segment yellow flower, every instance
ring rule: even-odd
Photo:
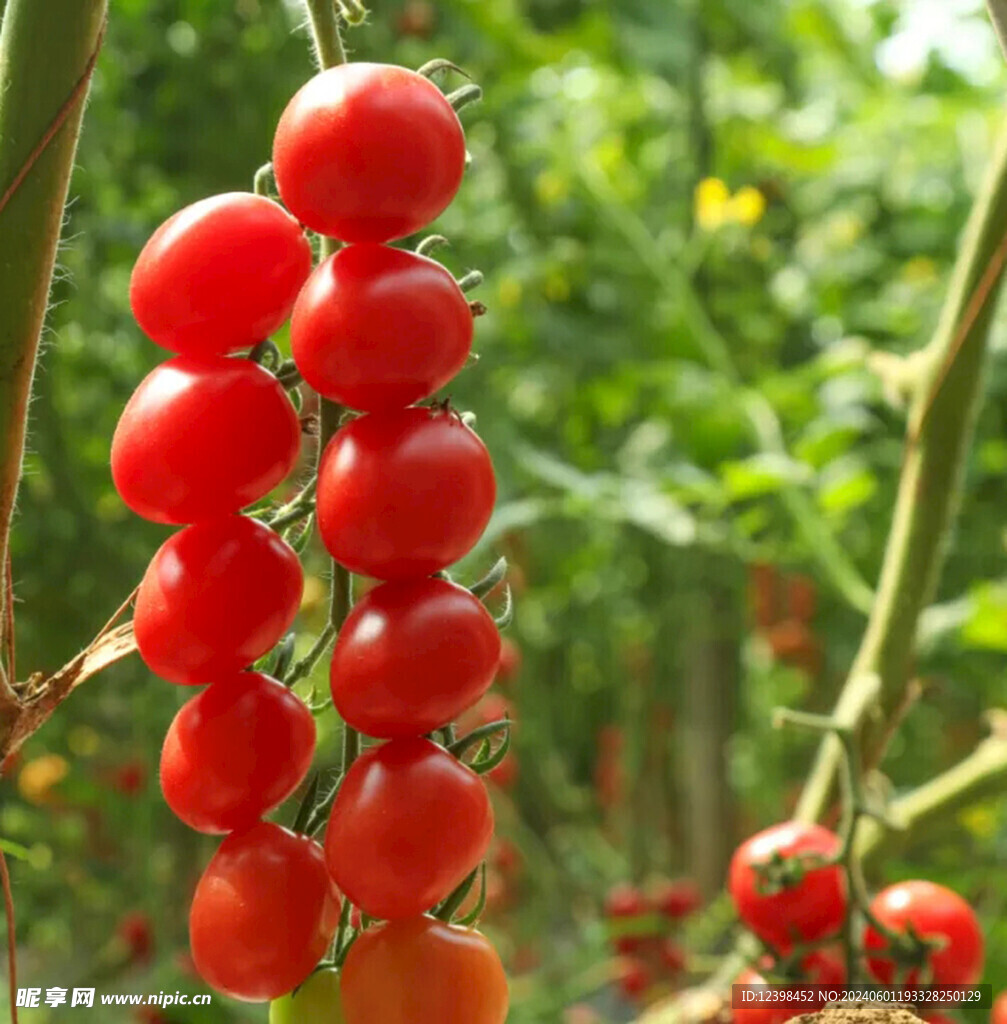
[[[726,218],[728,205],[730,200],[730,193],[725,183],[720,178],[706,178],[699,182],[695,189],[694,202],[694,213],[697,224],[704,230],[714,230],[722,225]]]
[[[44,754],[26,763],[19,774],[18,781],[18,788],[24,798],[31,803],[38,805],[45,803],[49,797],[52,789],[68,776],[70,766],[66,759],[56,754]]]
[[[737,223],[749,227],[758,223],[762,218],[766,209],[766,200],[761,191],[753,186],[744,186],[730,199],[727,217]]]

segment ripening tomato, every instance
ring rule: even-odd
[[[337,969],[327,969],[312,973],[294,994],[287,995],[271,1003],[268,1024],[345,1024],[340,991],[340,977]]]
[[[767,943],[785,952],[795,941],[801,943],[812,942],[838,931],[845,915],[846,887],[841,868],[837,865],[804,870],[802,878],[794,884],[762,893],[756,867],[779,858],[817,857],[827,859],[837,855],[841,841],[835,834],[818,825],[795,822],[786,822],[771,827],[751,837],[739,846],[733,855],[729,870],[728,888],[742,922]]]
[[[459,119],[443,94],[427,79],[403,67],[354,61],[323,71],[305,84],[291,100],[280,118],[273,145],[273,165],[278,188],[285,204],[298,219],[314,231],[350,242],[385,242],[414,233],[435,219],[451,202],[461,182],[466,160],[465,139]]]
[[[499,655],[500,638],[492,618],[479,599],[466,589],[441,579],[422,578],[386,583],[370,591],[356,605],[339,633],[331,664],[331,682],[334,705],[345,721],[369,736],[385,738],[426,734],[453,721],[461,712],[475,703],[492,683]]]
[[[273,334],[285,321],[312,267],[311,247],[301,227],[280,205],[265,197],[243,192],[233,192],[206,198],[175,213],[154,232],[137,259],[130,281],[130,302],[138,324],[152,340],[173,352],[194,355],[220,354],[253,346]]]
[[[442,265],[421,255],[381,245],[364,244],[347,246],[317,266],[298,298],[291,324],[291,345],[294,359],[308,385],[326,397],[356,410],[373,411],[406,407],[429,396],[442,387],[464,367],[472,345],[473,317],[466,298],[451,274]]]
[[[354,762],[343,782],[335,802],[325,838],[326,859],[332,877],[355,905],[377,919],[398,919],[423,913],[444,898],[477,866],[486,853],[493,831],[493,814],[487,792],[479,776],[443,748],[424,738],[397,739],[368,750]]]
[[[134,631],[140,654],[152,672],[176,684],[203,685],[241,670],[269,651],[285,632],[297,614],[303,587],[303,574],[297,555],[272,529],[244,516],[228,516],[185,528],[169,538],[155,554],[141,582],[135,604]]]
[[[431,575],[461,558],[475,545],[490,519],[496,492],[495,476],[488,452],[479,437],[453,412],[417,407],[363,416],[342,427],[328,444],[321,463],[317,495],[318,525],[325,545],[336,560],[351,571],[385,580]]]
[[[990,1015],[990,1024],[1007,1024],[1007,991],[1002,991],[994,999]]]
[[[350,949],[343,968],[341,986],[346,1024],[505,1024],[509,1001],[507,980],[498,955],[487,939],[478,931],[447,924],[428,916],[418,916],[369,928],[361,934]]]
[[[928,956],[930,976],[914,967],[907,972],[901,970],[892,958],[879,955],[868,956],[868,967],[872,975],[883,984],[897,983],[911,985],[923,982],[936,985],[970,985],[980,980],[984,958],[984,940],[975,912],[958,894],[945,887],[926,880],[910,880],[892,885],[877,894],[871,904],[871,912],[880,923],[896,933],[911,929],[916,936],[941,940],[945,944]],[[888,942],[869,925],[864,932],[864,949],[869,952],[886,949]]]
[[[190,909],[190,944],[194,962],[202,978],[221,993],[252,1003],[278,998],[302,983],[327,950],[337,927],[340,911],[339,895],[325,868],[323,851],[315,841],[271,823],[260,822],[248,829],[228,835],[210,861],[197,886]]]
[[[731,1007],[731,1013],[734,1024],[780,1024],[792,1015],[790,1010],[766,1003],[762,1004],[755,1001],[743,1007]],[[767,984],[766,978],[755,970],[751,968],[746,968],[735,978],[734,985],[758,986]]]
[[[177,356],[155,368],[141,383],[125,407],[114,434],[111,451],[112,476],[121,498],[138,515],[160,523],[193,523],[234,512],[266,495],[290,473],[299,454],[300,424],[293,406],[274,376],[247,358]]]
[[[644,897],[638,888],[628,883],[618,883],[610,888],[605,898],[604,905],[605,916],[612,919],[642,916],[647,910],[647,905]]]
[[[313,716],[304,703],[282,683],[258,672],[241,672],[220,679],[181,707],[169,727],[162,750],[160,766],[161,786],[166,802],[180,819],[199,832],[222,833],[247,827],[284,801],[305,777],[314,755],[316,732]]]

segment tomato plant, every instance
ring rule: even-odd
[[[391,922],[365,930],[351,948],[344,964],[341,987],[347,1024],[502,1024],[506,1020],[509,1000],[507,983],[501,962],[490,943],[477,931],[450,925],[425,915]]]
[[[974,983],[980,980],[984,958],[984,941],[975,912],[958,894],[938,884],[924,880],[912,880],[894,884],[878,893],[870,905],[871,913],[880,924],[896,933],[911,933],[919,939],[935,941],[935,947],[926,955],[924,964],[903,967],[895,958],[878,955],[889,944],[886,938],[870,925],[865,928],[863,940],[868,956],[868,966],[873,976],[882,983],[953,985]]]
[[[423,578],[386,583],[372,590],[357,603],[340,632],[331,663],[332,700],[343,719],[366,734],[382,738],[426,734],[449,723],[479,699],[492,683],[499,655],[500,641],[496,626],[481,602],[464,588],[440,579]]]
[[[487,851],[493,828],[493,814],[484,784],[472,770],[429,739],[417,738],[393,740],[364,752],[348,771],[336,799],[324,841],[329,870],[342,891],[367,914],[378,919],[398,919],[424,913],[445,897],[476,867]]]
[[[432,395],[463,368],[472,346],[473,317],[466,299],[452,275],[440,264],[424,256],[380,245],[354,245],[345,247],[319,265],[299,295],[291,323],[292,354],[306,381],[319,393],[352,409],[367,411],[401,408]]]
[[[340,429],[327,447],[318,473],[318,525],[326,546],[336,561],[351,571],[383,579],[398,579],[431,575],[463,557],[479,539],[489,520],[497,490],[490,457],[478,436],[453,412],[420,408],[411,408],[359,417]]]
[[[795,943],[811,942],[837,932],[846,912],[846,883],[840,867],[834,863],[823,863],[834,859],[840,848],[839,837],[821,826],[794,822],[786,822],[771,827],[751,837],[739,846],[732,857],[728,877],[728,889],[741,920],[763,940],[785,952]],[[770,875],[775,864],[781,869],[775,878]]]
[[[248,829],[228,835],[208,864],[197,886],[190,910],[190,944],[195,965],[203,978],[221,992],[244,1001],[270,1000],[287,993],[306,978],[332,940],[339,918],[338,893],[327,872],[322,848],[311,840],[270,823],[261,822]]]
[[[428,79],[403,67],[359,62],[326,69],[305,84],[291,100],[280,119],[274,141],[273,166],[282,199],[293,214],[311,229],[347,242],[385,242],[411,234],[430,223],[449,205],[460,185],[465,165],[465,143],[460,121],[445,97]]]
[[[263,196],[234,192],[203,199],[175,213],[154,232],[137,259],[130,281],[130,301],[136,321],[153,341],[174,352],[190,355],[220,354],[251,347],[274,333],[286,320],[311,268],[311,248],[299,224],[279,205]]]
[[[296,411],[274,376],[247,358],[177,356],[155,368],[140,384],[124,409],[112,439],[111,462],[113,479],[122,499],[137,514],[160,523],[192,523],[232,513],[265,496],[290,473],[299,455],[300,427]]]
[[[301,598],[304,577],[296,554],[275,532],[248,517],[230,516],[189,526],[169,538],[155,554],[141,582],[135,603],[134,630],[140,654],[150,669],[163,678],[179,684],[203,684],[231,675],[251,664],[275,644],[294,620]]]
[[[221,679],[182,706],[167,731],[161,756],[160,779],[165,801],[182,820],[199,832],[222,833],[249,826],[288,797],[307,774],[315,750],[315,721],[305,704],[283,684],[258,672],[241,672]]]

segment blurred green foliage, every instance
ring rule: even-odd
[[[499,469],[501,503],[485,543],[460,571],[477,576],[500,550],[512,558],[523,666],[516,687],[518,784],[499,799],[500,832],[521,849],[525,866],[510,906],[486,923],[516,974],[514,1024],[560,1021],[563,1006],[594,995],[609,968],[597,906],[611,882],[702,870],[690,841],[698,797],[683,757],[699,727],[688,694],[712,631],[734,670],[702,679],[723,711],[711,734],[730,794],[714,823],[720,859],[739,836],[785,814],[811,754],[809,737],[771,731],[768,712],[781,702],[828,708],[861,633],[865,593],[876,577],[900,462],[901,409],[875,370],[879,353],[909,354],[933,327],[966,212],[995,132],[1005,76],[979,1],[946,5],[858,0],[386,0],[347,41],[353,58],[416,65],[442,55],[467,68],[485,89],[485,101],[463,113],[474,163],[457,201],[436,226],[453,244],[439,253],[454,272],[483,269],[477,363],[450,388],[457,405],[473,409]],[[126,291],[133,258],[155,225],[179,207],[213,192],[251,187],[281,108],[310,71],[302,12],[293,0],[117,0],[89,105],[36,391],[14,551],[20,670],[54,669],[81,647],[134,585],[165,531],[131,516],[113,492],[107,450],[120,409],[142,375],[164,356],[132,324]],[[187,898],[214,842],[189,833],[162,805],[155,775],[161,736],[185,694],[151,678],[135,658],[88,683],[25,748],[23,766],[53,754],[65,760],[66,777],[34,791],[15,768],[0,784],[0,835],[28,850],[14,865],[23,985],[95,985],[107,991],[202,991],[184,961]],[[1007,627],[1002,511],[1007,501],[1007,374],[995,359],[939,607],[927,616],[920,671],[928,684],[884,763],[895,788],[912,785],[967,754],[981,734],[980,712],[1002,700]],[[997,803],[967,813],[884,869],[889,879],[922,872],[957,888],[978,906],[989,932],[989,982],[1007,985],[1006,817]],[[810,627],[796,637],[753,625],[750,590],[756,563],[811,577],[818,599]],[[264,1021],[264,1011],[218,1000],[206,1011],[165,1010],[167,1021]],[[154,953],[129,965],[120,922],[131,911],[150,917]],[[305,646],[320,625],[323,561],[316,554],[303,621]],[[614,798],[599,784],[605,731],[616,748]],[[330,713],[322,718],[321,762],[332,764],[338,729]],[[692,929],[696,946],[723,931],[716,907]],[[615,1021],[631,1009],[607,994],[596,1003]],[[63,762],[33,769],[42,781],[62,775]]]

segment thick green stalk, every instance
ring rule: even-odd
[[[7,0],[0,32],[0,196],[9,195],[0,213],[0,567],[7,558],[10,526],[22,464],[28,404],[39,340],[46,309],[66,198],[86,95],[87,75],[105,20],[107,0]],[[13,694],[5,680],[0,702],[9,708]],[[13,192],[7,192],[30,162],[31,166]],[[0,622],[4,621],[4,595],[0,591]],[[47,135],[62,116],[62,123],[47,141]]]
[[[933,598],[960,495],[961,483],[980,400],[990,325],[1002,278],[1002,246],[1007,215],[1007,131],[1003,132],[994,155],[982,190],[973,207],[937,330],[925,353],[925,373],[918,385],[910,413],[906,448],[895,509],[875,601],[857,657],[835,712],[838,721],[859,728],[872,706],[864,697],[864,680],[874,675],[880,679],[881,716],[889,717],[900,702],[910,676],[919,616]],[[827,807],[841,763],[841,751],[833,736],[824,741],[797,808],[797,816],[807,821],[820,817]]]

